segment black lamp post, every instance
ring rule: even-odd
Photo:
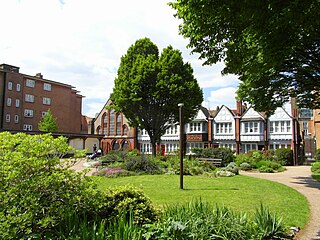
[[[183,189],[183,129],[182,112],[182,108],[184,105],[183,103],[179,103],[178,105],[179,109],[179,116],[180,132],[180,189]]]

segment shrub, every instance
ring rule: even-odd
[[[241,170],[247,171],[252,169],[251,165],[249,163],[245,162],[241,163],[239,167],[240,167]]]
[[[131,156],[125,163],[124,168],[129,171],[137,172],[137,173],[141,172],[149,174],[160,174],[161,172],[161,170],[159,166],[154,161],[149,159],[145,156]]]
[[[274,171],[275,170],[270,167],[266,166],[261,166],[258,170],[260,171],[258,172],[265,173],[273,173]]]
[[[237,167],[235,162],[233,162],[229,163],[226,167],[220,169],[222,170],[219,171],[228,171],[236,175],[240,174],[239,173],[239,169]]]
[[[107,168],[103,168],[93,173],[94,176],[99,176],[112,177],[116,177],[129,176],[133,174],[130,172],[120,168],[111,168],[105,167]]]
[[[81,173],[77,173],[69,168],[71,164],[69,159],[61,159],[62,156],[72,151],[77,153],[75,149],[71,148],[67,143],[67,139],[63,137],[53,138],[50,134],[40,135],[27,135],[23,133],[14,134],[14,135],[4,132],[0,134],[0,230],[1,239],[27,239],[33,236],[37,236],[55,227],[69,213],[83,214],[90,213],[94,214],[100,196],[92,181]]]
[[[235,176],[235,173],[232,172],[227,170],[222,169],[217,171],[216,171],[215,175],[218,177],[230,177]]]
[[[275,150],[274,160],[284,166],[293,165],[293,154],[291,149],[284,148],[280,148]]]
[[[320,161],[320,149],[318,149],[316,150],[315,159],[316,161]]]
[[[155,220],[157,215],[156,211],[153,207],[149,198],[141,191],[129,186],[123,186],[121,187],[116,187],[108,189],[106,193],[105,200],[102,206],[99,210],[101,218],[113,219],[115,217],[121,212],[126,211],[128,212],[132,211],[133,217],[135,223],[140,224],[150,223]]]
[[[320,162],[314,162],[311,167],[311,171],[314,173],[320,173]]]
[[[228,163],[234,161],[235,157],[233,151],[229,148],[207,148],[201,149],[203,148],[193,148],[192,151],[195,155],[196,157],[213,158],[217,158],[222,159],[223,164],[224,163]]]
[[[267,172],[282,171],[282,165],[276,162],[269,161],[265,161],[263,160],[264,161],[260,161],[256,164],[256,168],[259,169],[260,172]],[[272,169],[273,171],[269,170]]]
[[[242,153],[238,155],[237,154],[235,161],[237,165],[238,166],[239,166],[243,163],[247,163],[251,165],[252,167],[251,162],[252,162],[251,159],[247,154]]]

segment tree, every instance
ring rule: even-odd
[[[235,0],[226,1],[208,0],[196,1],[178,0],[169,4],[177,11],[176,16],[184,21],[180,26],[180,33],[185,37],[189,38],[189,45],[193,53],[200,53],[200,59],[205,59],[205,64],[213,64],[223,60],[226,66],[222,73],[227,74],[231,73],[238,75],[241,82],[237,93],[239,98],[250,102],[257,111],[272,111],[292,97],[296,97],[298,104],[303,107],[314,108],[320,108],[320,19],[319,14],[320,4],[319,0],[308,0],[304,1],[294,0],[287,0],[283,1],[273,0],[260,1],[252,0],[239,1]]]
[[[183,103],[183,123],[194,117],[200,107],[203,100],[203,94],[196,80],[193,75],[193,69],[189,63],[184,63],[180,51],[174,49],[170,46],[164,49],[160,56],[157,46],[148,38],[144,38],[136,41],[128,50],[126,54],[122,56],[114,88],[110,98],[113,103],[112,108],[119,112],[123,112],[131,126],[146,130],[150,138],[153,154],[156,155],[156,143],[160,144],[160,139],[170,125],[179,121],[179,114],[178,103]]]
[[[48,111],[40,121],[38,125],[39,130],[45,132],[54,132],[58,131],[58,126],[56,122],[56,120],[53,116],[50,109]]]

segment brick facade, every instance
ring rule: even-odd
[[[54,117],[56,118],[59,132],[80,133],[81,131],[81,120],[82,96],[70,85],[65,84],[49,80],[43,78],[42,74],[38,74],[34,76],[19,73],[19,68],[11,65],[3,64],[0,67],[0,116],[1,120],[0,125],[0,130],[23,131],[38,131],[38,124],[46,112],[50,109]]]

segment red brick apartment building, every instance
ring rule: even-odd
[[[50,108],[53,115],[57,120],[58,127],[58,131],[64,133],[81,133],[81,120],[82,96],[73,86],[45,79],[40,72],[34,76],[19,73],[19,67],[13,66],[6,64],[0,64],[0,131],[38,131],[38,123]]]

